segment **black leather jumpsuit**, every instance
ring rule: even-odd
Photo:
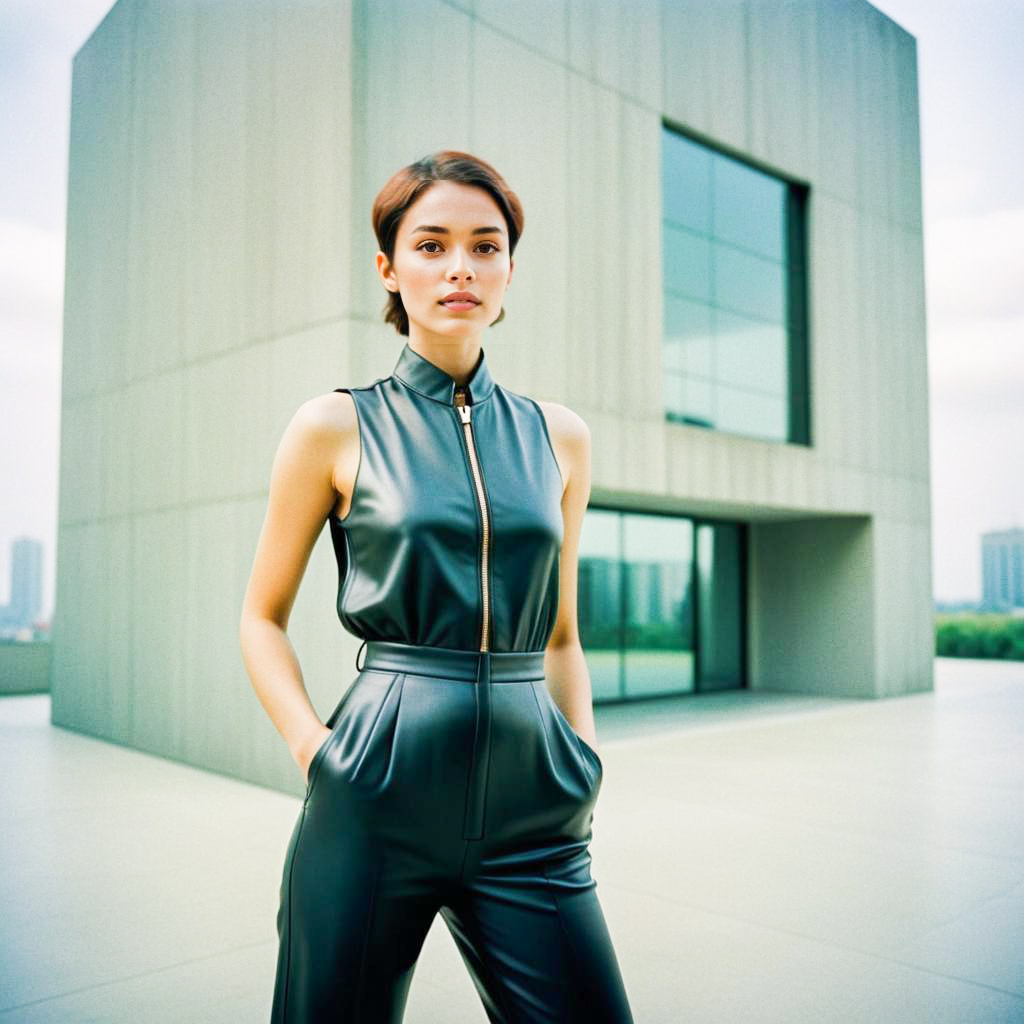
[[[401,1021],[418,955],[435,915],[440,911],[472,976],[490,1021],[508,1024],[627,1024],[633,1017],[590,871],[591,820],[604,773],[601,758],[571,727],[547,689],[543,661],[558,604],[562,479],[538,404],[494,383],[483,352],[466,388],[406,344],[391,377],[350,389],[359,417],[361,452],[351,507],[344,519],[329,518],[339,569],[338,613],[344,627],[364,640],[366,660],[327,722],[332,731],[310,763],[306,796],[286,854],[277,924],[280,942],[272,1022],[388,1024]]]

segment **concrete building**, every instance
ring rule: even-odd
[[[10,602],[0,607],[0,629],[18,630],[30,626],[38,620],[42,610],[43,544],[31,537],[22,537],[14,540],[11,545]]]
[[[588,421],[594,440],[593,494],[582,538],[580,612],[596,700],[740,687],[875,698],[930,689],[933,651],[927,392],[916,40],[867,2],[523,2],[468,0],[164,3],[120,0],[74,58],[70,155],[58,583],[52,687],[54,721],[175,759],[297,791],[297,772],[251,689],[237,650],[237,617],[265,507],[272,456],[288,418],[309,396],[391,374],[404,340],[381,320],[385,295],[373,268],[372,199],[393,171],[438,148],[469,149],[496,164],[523,200],[527,218],[503,320],[484,340],[490,369],[506,388],[569,405]],[[324,717],[353,678],[357,642],[336,621],[337,571],[326,528],[311,559],[289,629],[310,694]]]
[[[1014,528],[1009,530],[988,532],[982,535],[982,607],[987,610],[1006,611],[1017,608],[1024,609],[1024,529]]]

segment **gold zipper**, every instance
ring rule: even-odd
[[[482,538],[480,568],[482,590],[483,612],[480,647],[481,652],[489,649],[490,615],[488,580],[488,554],[490,526],[488,508],[479,464],[471,421],[471,406],[466,403],[465,387],[455,387],[454,404],[458,410],[463,428],[463,433],[473,474],[482,521]]]

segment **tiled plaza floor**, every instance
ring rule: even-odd
[[[1024,664],[937,659],[935,692],[879,701],[852,701],[746,692],[671,699],[597,711],[598,730],[606,774],[594,821],[593,872],[639,1024],[904,1024],[1024,1022]],[[267,1020],[276,952],[275,920],[281,868],[299,800],[52,727],[47,696],[0,699],[0,1022],[128,1022],[140,1024],[254,1024]],[[486,1024],[486,1015],[440,917],[428,937],[412,984],[406,1024]]]

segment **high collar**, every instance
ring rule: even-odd
[[[407,341],[392,374],[419,393],[444,404],[453,405],[456,382],[454,378],[411,348]],[[476,367],[470,375],[467,385],[471,404],[478,404],[488,398],[495,387],[482,346]]]

